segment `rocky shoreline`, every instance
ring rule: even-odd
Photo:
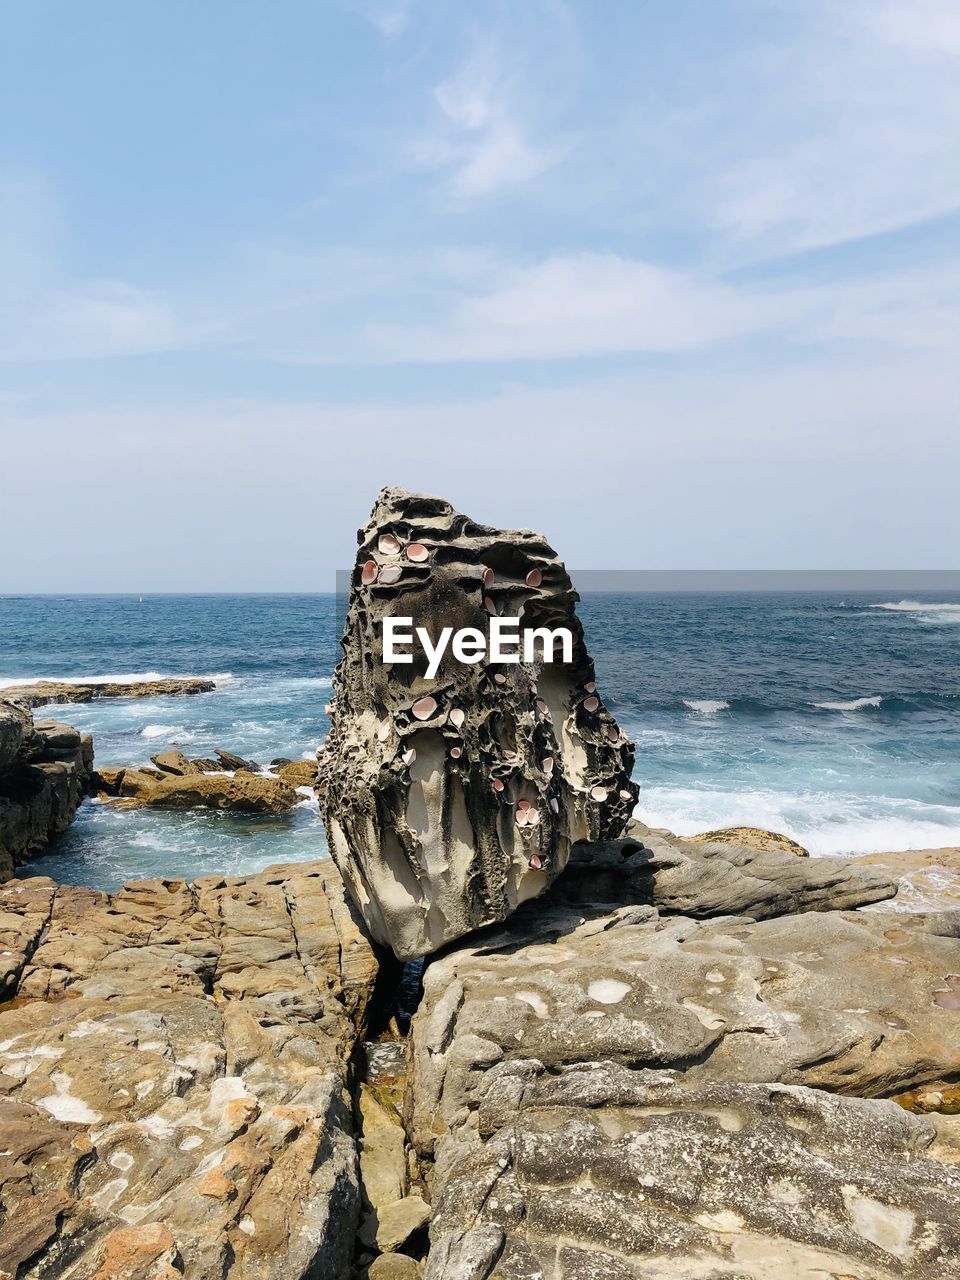
[[[632,751],[597,687],[565,568],[539,534],[482,527],[438,499],[385,489],[361,533],[328,742],[320,752],[318,786],[334,860],[279,864],[255,876],[135,881],[111,895],[34,876],[0,885],[0,1280],[827,1280],[942,1280],[960,1273],[960,919],[951,853],[814,859],[789,838],[746,826],[683,839],[633,820]],[[578,636],[574,663],[558,672],[523,663],[515,671],[392,669],[372,643],[377,623],[397,610],[475,623],[507,606],[532,623],[563,619]],[[286,804],[313,781],[312,762],[193,759],[170,750],[142,769],[100,769],[90,784],[113,803],[169,807]],[[0,767],[65,779],[66,805],[35,809],[37,841],[63,821],[93,759],[73,729],[33,721],[23,705],[0,714]]]
[[[188,677],[170,677],[154,680],[116,681],[58,681],[40,680],[30,684],[0,687],[0,696],[13,698],[30,708],[46,704],[85,703],[105,698],[146,698],[158,696],[190,696],[213,691],[216,687],[215,681],[208,678]]]
[[[453,1280],[532,1276],[772,1276],[943,1277],[960,1254],[954,1209],[960,1186],[960,1120],[949,1083],[960,1078],[960,911],[890,914],[860,908],[890,900],[897,885],[871,868],[718,842],[683,841],[634,824],[624,841],[578,845],[554,888],[504,921],[452,945],[429,960],[406,1045],[406,1081],[365,1083],[363,1041],[389,1031],[400,967],[371,939],[332,862],[279,866],[253,877],[131,883],[113,896],[33,878],[0,886],[0,1133],[0,1273],[16,1277],[304,1277]]]

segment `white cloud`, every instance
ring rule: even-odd
[[[8,523],[32,528],[19,553],[0,564],[0,590],[330,590],[334,571],[353,562],[354,530],[384,482],[442,494],[473,516],[502,526],[543,528],[571,566],[585,568],[838,567],[906,568],[943,563],[960,538],[960,508],[954,493],[960,445],[955,425],[959,375],[942,361],[917,352],[768,368],[763,360],[711,368],[657,367],[563,387],[532,388],[508,385],[485,397],[450,395],[342,405],[316,400],[186,398],[179,394],[51,412],[32,406],[0,404],[4,462],[13,472],[44,477],[40,494],[56,498],[56,520],[36,521],[37,486],[14,486],[8,494]],[[238,512],[257,512],[257,532],[242,556],[234,556]],[[117,530],[151,527],[163,522],[163,539],[117,538]],[[171,456],[189,456],[189,467],[156,466],[158,439]],[[90,545],[110,545],[111,555],[90,558]],[[84,539],[65,537],[63,531],[83,527]]]
[[[491,270],[494,283],[480,289],[475,281],[429,324],[373,325],[358,334],[353,348],[358,358],[386,362],[431,363],[578,359],[627,353],[652,354],[707,351],[752,337],[778,341],[782,359],[791,346],[826,349],[841,343],[872,347],[951,351],[960,330],[960,269],[926,268],[894,270],[865,279],[830,279],[815,283],[788,281],[751,286],[669,271],[652,264],[612,254],[581,254],[550,258],[533,265]]]
[[[793,36],[775,49],[759,47],[743,68],[742,96],[719,105],[715,122],[729,130],[733,116],[733,145],[720,144],[724,161],[701,182],[700,196],[715,209],[715,228],[754,256],[824,247],[893,231],[960,210],[960,168],[955,159],[960,126],[960,12],[954,0],[878,3],[874,0],[812,0]],[[709,137],[692,139],[701,154],[710,156]]]
[[[557,359],[642,351],[661,352],[695,349],[734,337],[775,317],[776,302],[747,300],[729,287],[696,279],[612,254],[581,254],[547,259],[537,264],[502,273],[497,287],[461,298],[431,326],[378,326],[367,330],[372,354],[381,353],[384,359],[433,362],[489,360]]]
[[[418,164],[443,170],[449,192],[459,200],[479,199],[525,184],[558,163],[568,145],[567,141],[535,142],[524,119],[523,102],[532,96],[534,80],[525,66],[514,68],[515,54],[508,58],[493,36],[487,33],[475,39],[470,54],[454,72],[435,86],[433,94],[439,117],[432,129],[413,143],[409,150]]]
[[[171,350],[191,344],[181,329],[171,308],[163,301],[123,283],[93,281],[73,283],[33,294],[22,307],[7,308],[0,318],[0,361],[92,359]]]
[[[860,8],[859,18],[878,38],[902,49],[953,57],[960,56],[960,8],[954,0],[874,0]]]

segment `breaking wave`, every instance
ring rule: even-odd
[[[945,623],[960,623],[960,603],[942,602],[924,602],[905,599],[897,602],[886,602],[869,606],[874,609],[914,615],[926,621]]]
[[[881,695],[863,697],[849,701],[826,701],[813,703],[812,705],[823,710],[842,712],[854,712],[868,709],[879,709],[884,700]]]
[[[713,700],[709,699],[683,699],[684,706],[695,713],[702,715],[713,715],[729,709],[730,705],[728,701],[720,699]]]

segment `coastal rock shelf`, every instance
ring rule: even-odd
[[[155,680],[70,682],[41,680],[29,685],[10,686],[1,691],[30,707],[51,703],[83,703],[106,698],[148,698],[156,696],[189,696],[213,691],[216,686],[212,679],[193,677],[170,677]]]
[[[81,735],[71,726],[51,721],[35,721],[29,708],[19,702],[0,700],[0,882],[9,879],[15,869],[69,825],[88,784],[93,762],[92,738]]]
[[[847,910],[889,898],[896,886],[872,869],[728,843],[685,841],[632,824],[628,840],[577,846],[563,876],[536,903],[427,962],[421,1006],[413,1019],[405,1114],[409,1134],[432,1192],[431,1246],[424,1280],[588,1279],[768,1280],[772,1277],[849,1276],[863,1280],[935,1280],[960,1272],[960,1233],[954,1209],[960,1189],[960,1121],[944,1081],[960,1078],[960,911],[898,916]]]
[[[373,935],[405,959],[425,954],[479,927],[506,918],[521,903],[544,891],[562,870],[574,841],[619,836],[636,802],[637,789],[630,779],[635,751],[601,698],[575,609],[577,597],[566,570],[544,538],[527,530],[504,531],[477,524],[440,499],[385,487],[366,526],[361,530],[339,665],[335,674],[330,734],[319,754],[319,793],[332,853]],[[436,643],[443,628],[473,628],[485,636],[492,616],[518,617],[521,632],[566,627],[573,634],[572,661],[464,664],[446,652],[434,679],[428,679],[426,658],[415,650],[409,665],[383,661],[383,622],[388,617],[411,617]]]
[[[689,1085],[677,1073],[633,1070],[608,1062],[574,1065],[550,1073],[537,1061],[505,1061],[477,1102],[476,1125],[434,1206],[433,1241],[424,1280],[530,1280],[812,1280],[939,1280],[957,1274],[960,1244],[956,1205],[960,1196],[959,1147],[930,1120],[909,1115],[891,1102],[834,1097],[808,1088],[726,1082]]]
[[[0,1275],[36,1280],[47,1277],[162,1278],[287,1280],[348,1275],[361,1199],[346,1065],[378,999],[378,958],[330,862],[275,867],[247,879],[205,877],[192,887],[173,881],[135,882],[113,896],[38,879],[11,882],[0,890],[0,944],[7,1005],[0,1018]]]

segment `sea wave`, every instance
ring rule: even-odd
[[[141,736],[150,739],[178,736],[183,736],[184,732],[183,726],[158,723],[156,724],[147,724],[140,732]]]
[[[871,608],[891,612],[903,613],[916,615],[927,620],[951,623],[960,623],[960,603],[948,602],[924,602],[913,600],[906,599],[895,602],[891,601],[869,606]]]
[[[713,700],[707,699],[682,699],[684,706],[695,713],[703,715],[712,715],[729,709],[730,705],[728,701],[720,699]]]
[[[830,701],[816,702],[811,705],[824,710],[842,712],[854,712],[869,709],[879,709],[885,699],[880,695],[862,697],[848,701]]]
[[[960,807],[927,803],[895,797],[872,797],[867,805],[863,796],[821,792],[758,790],[728,791],[687,787],[653,787],[642,791],[635,815],[651,827],[665,828],[685,837],[709,830],[735,826],[755,826],[784,833],[804,846],[815,856],[845,855],[960,846]]]

